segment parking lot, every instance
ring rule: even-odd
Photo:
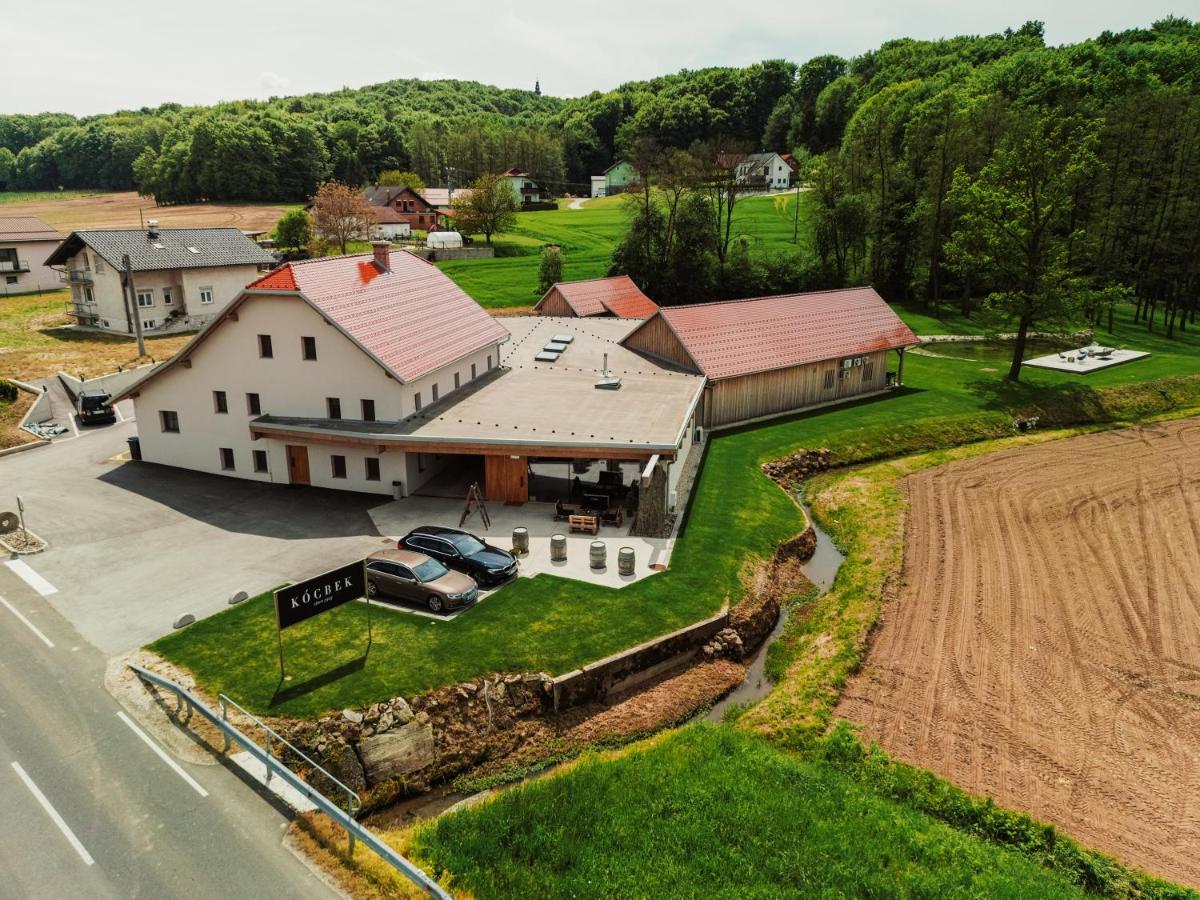
[[[25,503],[27,526],[51,543],[47,551],[23,560],[44,582],[45,597],[78,628],[82,636],[108,654],[119,653],[163,635],[180,614],[208,615],[224,607],[229,597],[241,590],[252,594],[329,569],[381,547],[383,541],[367,511],[382,498],[357,494],[263,484],[126,461],[126,439],[136,427],[129,421],[0,459],[0,509],[14,505],[18,493]]]
[[[38,582],[45,599],[72,622],[84,638],[108,654],[117,654],[163,636],[179,616],[190,613],[198,619],[225,608],[230,597],[242,590],[252,596],[287,582],[299,580],[395,545],[394,538],[421,524],[457,525],[462,502],[421,498],[393,501],[373,495],[265,484],[128,461],[126,438],[136,432],[132,420],[110,426],[79,429],[80,437],[65,435],[51,445],[0,458],[0,511],[14,505],[18,493],[24,501],[28,527],[51,543],[47,552],[24,558],[16,571]],[[615,529],[603,529],[599,537],[608,547],[607,567],[593,571],[587,563],[591,535],[570,535],[567,563],[549,560],[549,535],[565,528],[552,520],[552,506],[534,503],[515,508],[491,503],[492,528],[483,528],[477,512],[463,526],[508,550],[513,526],[521,525],[529,529],[531,553],[520,562],[522,576],[543,572],[620,587],[649,575],[667,561],[672,541],[630,538]],[[634,547],[638,566],[634,576],[619,576],[616,555],[622,546]]]

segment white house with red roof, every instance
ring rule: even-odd
[[[417,256],[376,241],[373,253],[289,263],[250,283],[212,322],[173,358],[123,392],[134,401],[142,460],[254,480],[388,494],[416,492],[437,478],[446,486],[441,496],[464,496],[467,483],[478,479],[490,501],[570,500],[573,466],[588,460],[597,486],[610,486],[615,472],[628,466],[624,484],[646,469],[663,507],[696,440],[695,417],[705,378],[656,364],[619,345],[637,321],[627,319],[569,319],[533,316],[496,320],[438,269]]]
[[[622,340],[622,345],[647,357],[707,377],[700,421],[702,427],[719,428],[875,394],[903,381],[903,351],[919,340],[873,288],[857,288],[661,308]],[[889,380],[888,353],[897,352],[895,378]]]

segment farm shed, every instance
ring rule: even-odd
[[[899,350],[898,377],[902,374],[904,348],[918,342],[914,334],[871,287],[662,308],[624,338],[623,345],[647,357],[708,377],[700,420],[703,427],[718,428],[875,393],[888,387],[888,351]]]
[[[642,292],[627,275],[581,281],[556,283],[545,293],[534,309],[535,314],[544,316],[577,317],[607,316],[620,318],[643,319],[653,314],[659,307]]]

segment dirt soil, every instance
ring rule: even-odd
[[[231,226],[246,231],[270,231],[288,207],[278,205],[255,205],[231,203],[202,203],[157,207],[152,199],[141,197],[135,192],[89,194],[81,197],[27,201],[2,204],[0,216],[35,216],[66,233],[75,230],[95,228],[126,228],[141,227],[142,219],[155,218],[162,227],[206,227]]]
[[[1082,843],[1174,880],[1200,887],[1200,578],[1200,419],[1093,435],[966,460],[910,476],[903,587],[877,634],[865,667],[848,685],[837,711],[898,758],[929,769],[980,795],[1054,823]]]

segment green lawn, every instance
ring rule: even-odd
[[[98,191],[76,190],[68,191],[0,191],[0,204],[40,201],[47,200],[70,199],[87,196],[97,193]]]
[[[1026,370],[1023,383],[1013,385],[1002,378],[1003,367],[964,360],[909,356],[905,369],[906,389],[877,398],[825,409],[716,436],[711,440],[686,523],[667,570],[619,591],[546,575],[514,582],[474,610],[446,624],[382,611],[377,643],[365,665],[309,692],[276,704],[272,711],[304,715],[419,692],[437,685],[497,671],[548,671],[554,675],[717,611],[725,600],[734,604],[743,595],[739,575],[803,526],[798,509],[758,468],[758,464],[805,447],[831,446],[840,462],[858,461],[1010,434],[1013,413],[1042,415],[1048,425],[1133,417],[1164,408],[1159,391],[1097,392],[1166,377],[1200,373],[1200,332],[1172,340],[1131,325],[1131,309],[1121,309],[1113,342],[1153,351],[1150,358],[1086,376]],[[259,712],[268,710],[278,685],[273,616],[269,600],[260,598],[166,637],[152,648],[191,669],[208,688],[224,691]],[[291,688],[355,658],[362,644],[362,607],[355,605],[321,617],[284,634],[297,665]]]
[[[530,306],[539,298],[537,291],[541,246],[552,243],[563,247],[564,280],[581,280],[605,276],[609,267],[613,250],[625,232],[629,215],[622,196],[589,200],[582,209],[572,210],[562,204],[558,210],[518,213],[516,228],[494,239],[500,256],[489,260],[451,260],[436,264],[483,306],[494,308]],[[797,245],[807,252],[806,236],[810,211],[806,195],[801,195],[799,245],[791,244],[796,197],[790,194],[782,197],[749,197],[737,203],[734,228],[760,250],[794,249]]]
[[[510,789],[488,803],[436,819],[416,832],[411,841],[418,857],[438,872],[452,871],[454,889],[489,898],[648,897],[787,897],[890,896],[1011,898],[1084,895],[1066,877],[1043,868],[1018,853],[962,833],[910,807],[883,797],[824,762],[800,759],[725,726],[695,726],[614,759],[587,758],[564,773]]]

